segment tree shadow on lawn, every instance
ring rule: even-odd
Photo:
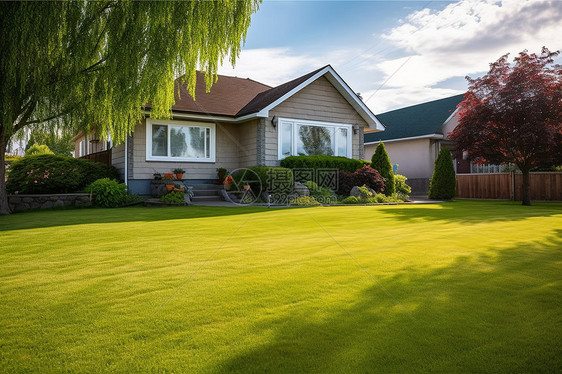
[[[555,215],[562,214],[562,203],[538,203],[531,206],[523,206],[519,203],[515,202],[495,201],[472,201],[464,200],[437,204],[429,206],[425,205],[413,206],[393,206],[389,209],[382,210],[382,213],[402,221],[442,221],[468,223],[477,223],[520,220],[532,217],[549,217]]]
[[[400,304],[396,303],[375,284],[358,293],[354,303],[341,307],[320,303],[317,310],[292,308],[288,314],[273,320],[264,318],[254,323],[251,334],[259,336],[271,336],[269,343],[251,348],[236,357],[217,363],[213,370],[219,372],[421,372],[557,372],[562,366],[562,349],[559,338],[562,334],[561,305],[561,266],[562,230],[558,230],[547,242],[518,246],[508,249],[490,249],[483,255],[458,257],[452,265],[444,268],[409,268],[390,277],[379,277],[375,269],[368,269]]]
[[[5,216],[0,216],[0,232],[5,231],[21,230],[59,226],[67,226],[87,224],[106,223],[143,222],[175,220],[252,214],[272,211],[264,207],[204,207],[198,206],[149,208],[137,206],[138,207],[118,208],[109,209],[99,208],[67,209],[55,210],[40,210],[21,212]]]

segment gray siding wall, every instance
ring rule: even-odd
[[[255,166],[258,164],[257,149],[258,121],[260,120],[254,120],[241,124],[233,125],[239,144],[239,167],[246,167]]]
[[[182,168],[186,170],[184,177],[186,179],[196,179],[201,180],[216,179],[217,175],[216,170],[219,167],[224,167],[230,170],[237,168],[239,164],[239,151],[240,147],[237,134],[238,130],[237,125],[218,123],[216,125],[216,162],[180,162],[158,161],[146,161],[146,123],[143,119],[140,124],[136,126],[133,138],[133,170],[129,172],[129,179],[152,179],[154,173],[169,173],[176,168]]]
[[[362,142],[362,128],[369,126],[363,119],[332,85],[326,78],[321,77],[296,94],[291,97],[270,111],[270,117],[266,122],[266,136],[265,159],[266,164],[273,166],[279,164],[278,155],[278,138],[277,129],[273,128],[271,121],[272,116],[289,118],[340,123],[357,125],[361,128],[357,135],[352,133],[352,154],[353,158],[363,158]]]

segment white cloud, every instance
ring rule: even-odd
[[[452,77],[469,75],[487,71],[490,63],[506,53],[516,54],[525,49],[539,54],[541,46],[546,46],[553,50],[562,48],[562,21],[562,2],[558,1],[511,0],[500,2],[490,0],[467,0],[451,4],[438,12],[432,12],[427,9],[410,14],[402,25],[393,29],[383,37],[406,51],[409,56],[383,62],[377,66],[387,77],[397,72],[388,82],[388,86],[397,87],[413,86],[420,87],[431,87]],[[411,60],[397,71],[407,57]]]
[[[259,82],[273,86],[281,84],[305,74],[315,69],[327,64],[327,62],[322,60],[321,56],[313,57],[293,54],[289,48],[266,48],[262,49],[255,49],[243,50],[236,62],[235,69],[228,64],[223,65],[219,70],[219,74],[246,78],[250,78]]]

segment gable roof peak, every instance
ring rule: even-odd
[[[298,92],[322,76],[325,76],[332,85],[368,124],[372,128],[378,130],[384,130],[384,126],[379,121],[372,112],[349,86],[339,75],[330,64],[328,64],[318,69],[275,87],[260,93],[236,114],[242,116],[253,114],[262,117],[267,117],[270,110]]]

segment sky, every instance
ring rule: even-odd
[[[490,63],[510,52],[510,60],[525,49],[532,53],[539,53],[544,45],[551,50],[562,50],[562,0],[472,0],[450,1],[265,1],[253,16],[242,51],[234,68],[227,62],[219,69],[219,74],[250,78],[274,87],[325,65],[330,64],[355,92],[359,92],[365,102],[375,114],[403,107],[463,93],[467,88],[466,75],[475,78],[486,74]]]

